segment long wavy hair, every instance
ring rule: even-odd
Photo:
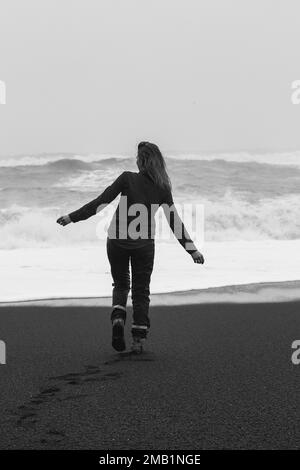
[[[138,144],[138,149],[137,162],[140,172],[146,173],[154,183],[158,185],[161,188],[171,191],[172,188],[171,181],[168,175],[164,158],[161,152],[156,144],[148,142],[143,141]]]

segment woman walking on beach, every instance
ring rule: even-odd
[[[138,146],[137,164],[139,172],[124,171],[101,195],[79,209],[58,219],[57,223],[64,226],[71,222],[75,223],[93,216],[111,202],[121,193],[121,198],[108,230],[107,245],[107,253],[110,264],[113,281],[112,306],[111,320],[112,324],[112,345],[115,350],[122,351],[126,349],[124,333],[127,300],[130,288],[130,279],[129,264],[131,264],[132,277],[131,282],[133,313],[133,321],[131,331],[133,340],[131,350],[135,353],[142,353],[143,345],[150,327],[149,311],[150,295],[150,281],[153,267],[155,248],[155,214],[158,208],[162,206],[171,229],[184,249],[190,254],[195,263],[204,263],[203,255],[199,252],[190,237],[174,206],[170,179],[167,173],[164,159],[157,145],[149,142],[141,142]]]

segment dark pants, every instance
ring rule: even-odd
[[[119,246],[117,242],[108,238],[107,241],[107,253],[111,268],[111,272],[113,279],[113,290],[112,303],[113,307],[120,306],[125,309],[113,309],[111,320],[122,317],[126,322],[126,308],[127,300],[130,288],[130,279],[129,264],[131,264],[132,283],[131,288],[133,311],[133,318],[132,333],[140,336],[145,337],[150,326],[149,314],[150,292],[150,281],[153,268],[155,248],[154,241],[149,243],[145,246],[137,248],[126,248]]]

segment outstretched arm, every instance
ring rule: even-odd
[[[204,258],[202,254],[197,249],[185,227],[185,226],[180,217],[175,206],[171,192],[169,191],[162,205],[167,221],[172,231],[176,237],[179,242],[183,247],[193,258],[195,263],[204,263]]]
[[[103,207],[113,201],[123,189],[125,184],[126,172],[123,172],[110,186],[106,188],[104,192],[95,199],[86,204],[77,210],[65,216],[60,217],[56,222],[62,225],[66,225],[71,222],[76,222],[87,219],[97,213],[97,209],[101,206]]]

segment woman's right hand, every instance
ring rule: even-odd
[[[56,222],[61,225],[64,226],[72,222],[70,217],[68,216],[70,215],[66,215],[64,216],[60,216],[62,217],[58,218]]]
[[[201,252],[197,251],[196,251],[191,254],[191,255],[194,261],[194,263],[203,264],[204,262],[204,257]]]

